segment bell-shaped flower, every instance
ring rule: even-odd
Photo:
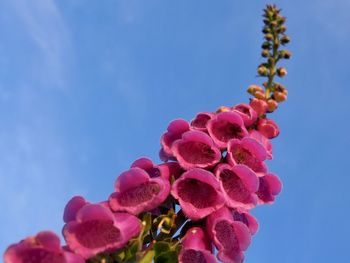
[[[210,136],[203,132],[199,131],[188,131],[182,135],[182,138],[174,142],[172,147],[172,151],[178,162],[179,162],[180,166],[187,170],[195,167],[204,168],[212,167],[220,161],[221,157],[221,153],[219,149],[215,146],[213,141]]]
[[[223,112],[216,115],[209,121],[207,125],[208,131],[213,140],[217,146],[221,149],[226,149],[228,141],[232,139],[241,139],[248,135],[248,133],[245,127],[241,116],[236,112]]]
[[[218,250],[218,257],[222,262],[229,263],[239,263],[243,262],[244,258],[243,252],[247,249],[250,243],[251,239],[251,235],[249,230],[247,226],[243,223],[239,221],[234,221],[231,211],[226,207],[224,207],[219,210],[213,213],[207,217],[206,226],[208,232],[215,245]]]
[[[117,179],[115,185],[115,192],[110,195],[109,203],[113,211],[125,211],[135,215],[137,215],[142,212],[149,211],[159,206],[168,197],[170,190],[170,185],[169,180],[160,176],[151,178],[146,171],[138,167],[134,167],[129,170],[122,173]]]
[[[233,107],[233,111],[237,113],[241,116],[246,127],[248,127],[255,123],[255,122],[257,119],[257,114],[255,110],[249,105],[244,103],[242,103]]]
[[[270,139],[277,137],[279,134],[280,133],[279,128],[275,122],[273,120],[265,118],[266,119],[263,119],[259,120],[257,127],[257,130],[265,136]]]
[[[109,209],[103,205],[99,204],[87,204],[80,209],[76,214],[75,220],[68,222],[63,229],[63,234],[69,249],[87,259],[94,256],[99,253],[104,252],[113,252],[122,247],[133,237],[137,236],[141,230],[141,221],[136,217],[127,213],[114,213]]]
[[[207,132],[207,128],[206,126],[208,122],[214,115],[213,113],[207,112],[201,112],[197,114],[195,118],[191,121],[190,126],[192,130],[197,130],[205,132]]]
[[[269,173],[262,177],[259,177],[259,188],[257,192],[256,193],[259,199],[258,202],[260,204],[270,204],[274,202],[276,196],[281,192],[282,188],[282,184],[279,178],[275,175],[271,173]]]
[[[272,160],[271,159],[273,158],[272,149],[272,145],[269,139],[262,134],[258,131],[253,129],[248,133],[250,133],[250,137],[254,139],[260,143],[262,144],[266,151],[266,159]]]
[[[161,144],[162,148],[160,152],[160,156],[161,160],[166,161],[169,159],[173,159],[173,154],[171,149],[173,142],[181,138],[183,133],[184,133],[190,130],[190,126],[188,122],[182,119],[176,119],[171,122],[168,126],[167,130],[161,137]]]
[[[86,201],[84,197],[80,196],[75,196],[69,200],[65,207],[63,217],[64,222],[67,223],[75,220],[77,212],[84,206],[91,203]]]
[[[178,259],[179,263],[215,263],[217,262],[215,257],[212,253],[212,249],[211,242],[205,234],[202,228],[198,227],[193,227],[187,231],[185,236],[182,239],[182,248],[179,255]]]
[[[55,233],[48,231],[42,231],[33,237],[29,237],[19,242],[8,247],[4,254],[4,263],[28,263],[32,262],[39,263],[83,263],[86,261],[80,256],[64,250],[61,248],[60,243],[59,237]]]
[[[171,192],[174,198],[178,200],[183,211],[186,216],[193,220],[198,220],[203,218],[222,207],[225,203],[225,199],[221,191],[219,182],[212,173],[206,170],[198,168],[194,168],[186,172],[178,179],[173,183]]]
[[[251,234],[252,235],[256,234],[259,228],[259,224],[256,218],[253,216],[247,211],[243,209],[234,209],[232,212],[233,217],[235,221],[239,221],[245,224],[248,228]]]
[[[227,158],[228,162],[233,166],[240,164],[244,164],[250,168],[260,176],[267,172],[267,166],[263,161],[267,158],[267,154],[265,148],[259,142],[252,138],[247,137],[241,140],[234,139],[228,142]]]
[[[221,189],[225,196],[226,200],[226,205],[232,208],[239,208],[250,209],[256,206],[257,202],[257,197],[255,193],[258,189],[259,185],[259,180],[255,172],[254,173],[251,169],[244,165],[238,165],[232,166],[228,164],[219,164],[215,170],[215,174],[220,182]]]

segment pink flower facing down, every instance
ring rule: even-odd
[[[255,122],[257,119],[257,114],[253,108],[250,105],[243,103],[233,107],[233,111],[239,114],[243,120],[246,127],[248,127],[255,123]]]
[[[259,224],[256,218],[252,216],[249,212],[242,209],[234,209],[232,212],[233,217],[235,221],[239,221],[245,224],[248,228],[251,234],[252,235],[256,234],[259,228]]]
[[[243,262],[244,258],[243,252],[247,249],[250,243],[251,239],[251,235],[249,230],[247,226],[243,223],[239,221],[234,221],[231,211],[226,207],[224,207],[219,210],[215,212],[208,216],[206,223],[207,230],[216,247],[218,250],[218,257],[222,262],[229,263],[239,263]]]
[[[212,173],[203,169],[195,168],[184,173],[180,178],[176,180],[172,186],[171,194],[178,200],[183,211],[186,216],[195,221],[203,218],[222,207],[225,203],[225,199],[220,189],[220,184]]]
[[[212,253],[212,249],[211,242],[209,241],[202,228],[198,227],[194,227],[189,229],[186,234],[183,238],[181,244],[182,242],[182,248],[178,258],[180,263],[215,263],[217,262],[214,255]]]
[[[215,146],[213,141],[206,133],[198,131],[188,131],[182,135],[182,138],[174,142],[172,147],[172,151],[174,155],[178,161],[181,167],[187,170],[195,167],[204,168],[212,167],[220,161],[221,157],[221,153],[219,149]]]
[[[268,106],[266,102],[266,101],[254,98],[250,100],[250,106],[254,109],[258,116],[259,117],[263,115],[267,112]]]
[[[170,190],[170,184],[168,180],[160,176],[151,178],[147,172],[140,168],[136,167],[122,173],[117,179],[115,185],[115,192],[110,195],[109,203],[113,211],[125,211],[135,215],[137,215],[142,212],[149,211],[159,206],[168,197]]]
[[[257,127],[257,130],[261,133],[266,137],[270,139],[274,138],[278,136],[280,132],[278,127],[276,123],[273,120],[269,119],[265,118],[267,119],[263,119],[259,120]]]
[[[85,261],[83,258],[70,252],[65,251],[61,248],[60,243],[59,237],[55,234],[49,231],[43,231],[38,233],[35,237],[29,237],[16,244],[9,246],[4,255],[4,262],[7,263],[84,263]]]
[[[249,209],[255,207],[257,203],[257,197],[255,193],[258,189],[259,185],[259,180],[255,173],[251,169],[244,165],[237,165],[233,166],[226,164],[219,164],[215,170],[215,174],[219,181],[220,181],[221,189],[224,194],[226,198],[226,205],[232,208],[240,208]]]
[[[63,234],[68,246],[70,250],[80,255],[86,259],[92,257],[101,252],[112,252],[122,247],[133,237],[138,235],[141,230],[141,223],[139,219],[131,214],[123,213],[114,213],[105,206],[101,204],[87,204],[77,211],[75,220],[68,221],[63,229]]]
[[[171,122],[168,126],[167,131],[162,135],[161,140],[162,149],[160,151],[160,158],[162,161],[166,161],[170,159],[173,159],[173,154],[171,149],[173,142],[181,138],[182,134],[190,130],[190,126],[188,122],[182,119],[176,119]]]
[[[282,184],[280,180],[276,175],[269,173],[264,176],[259,178],[259,188],[256,194],[257,194],[258,198],[259,198],[258,203],[261,204],[270,204],[274,202],[276,196],[281,192],[282,188]]]
[[[205,132],[207,132],[207,128],[206,126],[208,122],[214,115],[213,113],[205,112],[199,112],[193,120],[192,120],[190,125],[192,130],[197,130]]]
[[[223,112],[216,115],[209,121],[207,125],[208,131],[213,140],[217,146],[221,149],[227,148],[227,144],[229,140],[234,139],[241,139],[248,135],[248,133],[244,125],[242,118],[239,113],[233,112]]]
[[[250,168],[260,176],[267,172],[267,167],[263,161],[266,159],[267,155],[265,148],[259,142],[251,138],[247,137],[241,140],[232,139],[228,144],[227,157],[229,163],[233,166],[240,164],[246,165]]]
[[[272,145],[269,139],[262,134],[258,131],[254,130],[251,130],[250,133],[250,137],[254,139],[260,143],[265,148],[266,152],[266,159],[272,160],[271,159],[273,158],[272,149]]]

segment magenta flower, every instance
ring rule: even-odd
[[[282,184],[280,180],[276,175],[269,173],[262,177],[259,177],[259,188],[256,194],[257,194],[258,198],[259,198],[258,203],[261,204],[270,204],[274,202],[276,196],[281,192],[282,188]]]
[[[85,261],[83,258],[70,252],[63,250],[60,245],[60,241],[58,236],[54,233],[49,231],[43,231],[38,233],[35,237],[29,237],[19,242],[8,247],[4,254],[4,263],[28,263],[32,262],[39,263],[84,263]]]
[[[182,135],[182,138],[174,142],[172,147],[172,151],[174,155],[178,161],[181,167],[185,169],[196,168],[194,167],[205,168],[212,167],[221,160],[221,153],[219,149],[215,146],[213,141],[210,136],[203,132],[197,131],[188,131]]]
[[[241,139],[249,134],[248,133],[244,125],[243,121],[241,117],[238,113],[234,112],[223,112],[216,115],[209,121],[207,125],[208,131],[213,140],[217,146],[221,149],[225,149],[229,140],[234,139]]]
[[[161,142],[162,148],[159,155],[161,160],[166,161],[170,159],[172,159],[173,155],[171,148],[174,141],[175,141],[181,138],[182,134],[190,130],[190,126],[188,122],[182,119],[177,119],[175,120],[174,120],[168,125],[167,132],[164,133],[161,138]]]
[[[254,98],[250,100],[250,106],[254,109],[258,116],[259,117],[263,115],[267,112],[268,106],[266,102],[266,101]]]
[[[239,221],[245,224],[248,228],[251,234],[252,235],[256,234],[259,228],[259,225],[257,219],[250,214],[249,212],[242,209],[236,209],[232,211],[233,217],[235,221]]]
[[[68,222],[63,229],[63,234],[69,248],[71,250],[87,259],[101,252],[112,252],[122,247],[133,237],[139,234],[141,227],[141,223],[139,219],[131,214],[123,213],[114,213],[103,205],[99,204],[87,204],[80,209],[76,214],[75,220]]]
[[[217,262],[214,255],[212,253],[212,248],[211,243],[206,236],[202,228],[198,227],[193,227],[187,231],[186,235],[182,239],[182,248],[178,258],[180,263],[215,263]]]
[[[265,148],[259,142],[251,138],[247,137],[241,140],[234,139],[228,142],[227,158],[229,163],[233,166],[239,164],[243,164],[247,166],[260,175],[261,175],[267,172],[267,167],[263,161],[266,159],[267,155]]]
[[[213,113],[205,112],[201,112],[196,115],[196,116],[191,122],[190,127],[191,125],[191,129],[195,130],[204,131],[202,132],[207,132],[207,128],[206,126],[208,122],[214,115]]]
[[[221,189],[225,196],[226,200],[226,205],[233,208],[240,208],[249,209],[255,207],[257,203],[257,197],[255,193],[258,189],[259,185],[259,180],[255,173],[251,169],[244,165],[237,165],[233,166],[226,164],[219,164],[215,170],[215,174],[219,181],[220,181]]]
[[[77,212],[84,206],[88,204],[90,204],[81,196],[75,196],[69,200],[65,207],[64,212],[63,219],[65,223],[67,223],[75,220]]]
[[[213,174],[205,169],[195,168],[184,173],[180,178],[176,180],[172,186],[171,194],[178,200],[183,211],[186,216],[193,220],[198,220],[205,217],[211,213],[217,210],[223,206],[225,202],[225,199],[220,189],[220,184]]]
[[[265,136],[270,139],[274,138],[278,136],[280,132],[278,127],[276,123],[273,120],[269,119],[260,119],[257,126],[257,130]]]
[[[270,160],[273,158],[272,151],[272,145],[269,139],[262,134],[258,131],[254,130],[251,130],[250,133],[250,137],[254,139],[260,143],[262,144],[265,149],[267,154],[266,158]]]
[[[117,179],[115,185],[115,192],[110,195],[109,203],[113,211],[125,211],[135,215],[137,215],[142,212],[149,211],[160,205],[168,197],[170,190],[170,185],[169,180],[160,176],[151,178],[147,172],[140,168],[136,167],[122,173]]]
[[[234,221],[231,211],[226,207],[224,207],[219,210],[215,212],[208,216],[206,223],[207,230],[216,247],[218,250],[218,257],[222,262],[229,263],[239,263],[243,262],[244,258],[243,252],[247,249],[250,243],[251,239],[251,235],[249,230],[247,226],[243,223],[239,221]]]
[[[250,105],[243,103],[240,104],[233,107],[233,111],[239,114],[243,120],[246,127],[248,127],[255,123],[255,122],[257,119],[257,113]]]

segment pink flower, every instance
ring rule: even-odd
[[[233,107],[233,111],[238,113],[242,118],[246,127],[248,127],[255,123],[255,122],[257,119],[257,114],[253,108],[250,105],[243,103]]]
[[[206,236],[202,228],[198,227],[193,227],[187,231],[186,235],[182,238],[182,248],[178,258],[180,263],[195,263],[193,262],[202,263],[215,263],[217,262],[214,255],[212,253],[211,243]]]
[[[273,158],[272,151],[272,145],[269,139],[262,134],[258,131],[254,130],[251,130],[250,133],[250,137],[254,139],[260,143],[262,144],[262,145],[265,149],[267,154],[266,158],[270,160]]]
[[[212,173],[203,169],[195,168],[186,172],[178,179],[173,183],[171,194],[178,200],[183,211],[186,216],[193,220],[198,220],[206,216],[220,208],[224,205],[225,201],[223,194],[220,189],[220,185],[218,181]]]
[[[259,178],[259,188],[256,194],[258,194],[257,195],[259,199],[258,203],[261,204],[270,204],[274,202],[275,198],[275,196],[279,194],[281,192],[282,188],[282,184],[280,180],[276,175],[269,173],[264,176]]]
[[[243,252],[247,249],[250,243],[251,239],[251,235],[249,230],[247,226],[243,223],[239,221],[234,221],[231,211],[226,207],[224,207],[219,210],[215,212],[208,216],[206,223],[207,230],[216,247],[218,250],[218,257],[222,262],[229,263],[239,263],[243,262],[244,258]]]
[[[255,173],[251,169],[244,165],[236,165],[233,167],[227,164],[219,164],[215,170],[215,176],[219,179],[222,192],[223,192],[226,198],[226,205],[233,208],[240,208],[249,209],[255,207],[257,203],[257,197],[255,193],[258,189],[259,185],[259,180]]]
[[[245,224],[248,228],[251,234],[252,235],[256,234],[258,230],[259,226],[257,219],[250,214],[249,212],[242,209],[234,209],[232,212],[234,220],[237,221],[239,221]]]
[[[216,115],[209,121],[207,125],[208,131],[213,140],[217,146],[221,149],[225,149],[229,140],[234,139],[241,139],[249,134],[248,133],[244,125],[243,121],[241,117],[238,113],[234,112],[223,112]]]
[[[207,128],[206,126],[208,122],[214,115],[213,113],[205,112],[201,112],[196,115],[196,116],[191,122],[190,127],[191,125],[191,129],[195,130],[204,131],[202,132],[207,132]]]
[[[69,200],[65,207],[64,212],[63,219],[65,223],[67,223],[75,220],[77,212],[84,206],[88,204],[90,204],[81,196],[75,196]]]
[[[254,109],[258,116],[259,117],[265,114],[268,108],[266,101],[254,98],[250,100],[250,106]]]
[[[188,122],[182,119],[178,119],[174,120],[168,125],[167,132],[164,133],[161,138],[161,142],[162,148],[160,152],[160,158],[161,160],[166,161],[170,159],[172,159],[173,155],[171,148],[174,141],[175,141],[181,138],[182,134],[190,130],[190,126]]]
[[[75,220],[70,221],[63,227],[63,234],[69,248],[71,250],[87,259],[101,252],[113,252],[122,247],[133,237],[139,234],[141,230],[141,223],[139,219],[131,214],[123,213],[114,213],[102,204],[87,204],[77,211]]]
[[[267,171],[267,167],[263,161],[267,158],[267,154],[265,149],[257,140],[247,137],[240,141],[236,139],[231,140],[228,144],[227,157],[229,163],[233,166],[240,164],[244,164],[250,168],[259,175],[263,175]]]
[[[206,133],[198,131],[188,131],[182,135],[182,138],[174,142],[172,147],[172,151],[174,155],[182,168],[186,169],[195,168],[195,167],[204,168],[212,167],[221,160],[221,153],[219,149],[215,146],[213,141]]]
[[[276,123],[273,120],[269,119],[265,118],[267,119],[263,119],[259,120],[257,127],[257,130],[261,133],[266,137],[270,139],[274,138],[278,136],[280,132],[278,127]]]
[[[160,176],[151,178],[147,172],[140,168],[136,167],[122,173],[117,179],[115,185],[115,192],[110,195],[109,203],[113,211],[125,211],[135,215],[137,215],[142,212],[149,211],[159,206],[168,197],[170,190],[170,185],[169,180]]]
[[[83,258],[70,252],[63,250],[60,245],[60,241],[58,236],[52,232],[48,231],[43,231],[38,233],[35,237],[29,237],[23,240],[16,244],[9,246],[5,252],[4,257],[4,263],[28,263],[32,262],[39,263],[84,263],[85,261]]]

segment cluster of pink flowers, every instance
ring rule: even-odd
[[[272,159],[272,146],[269,140],[279,135],[279,129],[275,122],[266,118],[266,108],[262,101],[253,99],[250,104],[240,104],[230,108],[226,107],[216,112],[200,112],[190,123],[181,119],[173,120],[161,138],[160,158],[164,163],[157,165],[147,158],[142,158],[135,161],[128,170],[118,176],[115,183],[115,190],[106,201],[93,205],[80,196],[74,197],[65,205],[63,235],[67,245],[62,247],[57,236],[50,232],[43,232],[8,247],[3,258],[6,263],[36,262],[73,263],[83,262],[101,253],[112,253],[124,247],[133,238],[139,236],[143,229],[141,214],[147,212],[157,216],[162,214],[161,206],[170,202],[180,209],[192,225],[183,235],[180,241],[182,247],[178,255],[178,261],[183,263],[200,262],[216,262],[216,257],[223,262],[242,262],[244,258],[243,253],[251,243],[251,236],[257,232],[258,226],[257,220],[250,214],[250,210],[259,204],[271,204],[281,189],[281,183],[277,176],[269,172],[265,160]],[[215,245],[218,252],[216,256],[212,253]],[[152,246],[152,241],[142,247]]]

